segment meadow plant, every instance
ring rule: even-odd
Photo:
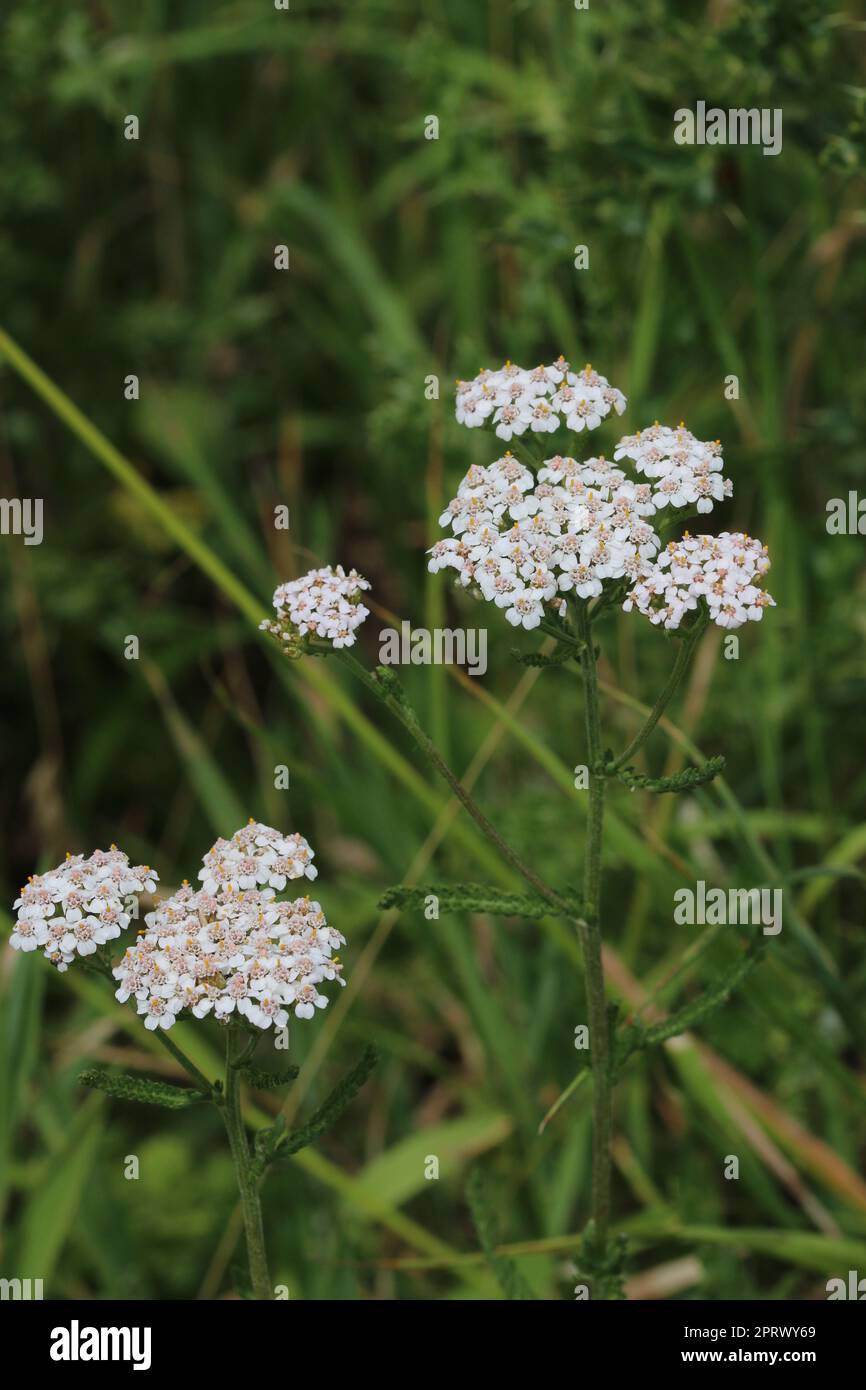
[[[770,561],[765,546],[743,533],[689,534],[684,522],[707,514],[733,494],[732,480],[724,476],[721,442],[698,440],[682,423],[673,428],[656,424],[619,440],[610,459],[601,454],[581,461],[551,448],[553,434],[590,432],[626,410],[626,397],[589,365],[577,372],[562,358],[528,371],[511,362],[456,385],[456,422],[474,430],[487,425],[510,447],[488,466],[470,466],[439,521],[449,533],[429,550],[430,571],[453,570],[457,586],[503,610],[507,623],[552,638],[554,648],[520,657],[528,665],[557,667],[573,659],[582,674],[586,769],[586,821],[580,894],[547,884],[498,830],[448,765],[423,727],[391,667],[367,669],[349,650],[368,611],[360,599],[370,586],[353,570],[322,568],[276,589],[276,619],[261,623],[289,655],[335,656],[395,715],[505,861],[531,888],[524,897],[484,885],[396,888],[384,896],[383,906],[421,906],[432,891],[445,894],[449,910],[480,910],[537,918],[545,912],[571,918],[581,943],[588,1017],[593,1119],[593,1166],[588,1218],[579,1253],[579,1269],[598,1298],[622,1296],[625,1250],[610,1234],[611,1105],[613,1085],[632,1054],[678,1034],[722,1005],[760,956],[760,942],[745,950],[730,971],[681,1012],[647,1027],[630,1021],[612,1029],[602,959],[602,855],[606,793],[611,783],[661,793],[685,792],[713,779],[724,765],[721,757],[661,779],[645,775],[630,763],[648,739],[679,686],[701,635],[710,623],[729,630],[760,619],[773,600],[762,586]],[[608,749],[603,735],[598,673],[600,620],[618,608],[644,616],[678,646],[672,669],[639,731],[618,755]]]
[[[119,1004],[133,1002],[145,1028],[156,1036],[190,1077],[192,1087],[179,1087],[126,1074],[89,1070],[79,1080],[116,1097],[178,1109],[201,1101],[215,1105],[223,1115],[238,1183],[246,1236],[252,1294],[260,1300],[274,1297],[267,1261],[259,1189],[267,1168],[309,1144],[334,1123],[368,1074],[376,1057],[369,1050],[303,1128],[288,1132],[283,1117],[258,1132],[251,1147],[241,1109],[241,1084],[270,1091],[293,1079],[298,1069],[264,1070],[254,1066],[256,1050],[269,1031],[276,1049],[287,1049],[289,1016],[306,1021],[328,1005],[322,984],[342,980],[338,951],[346,939],[327,923],[320,904],[308,896],[288,897],[290,883],[315,880],[314,852],[302,834],[286,834],[252,820],[229,839],[218,839],[202,860],[199,889],[185,882],[177,892],[155,901],[135,939],[115,962],[108,946],[138,918],[139,894],[154,895],[159,877],[149,866],[133,867],[119,848],[72,856],[54,870],[30,878],[15,903],[17,918],[10,942],[16,950],[40,950],[62,972],[76,961],[112,980]],[[184,1014],[200,1020],[211,1014],[225,1032],[225,1077],[212,1083],[167,1034]]]

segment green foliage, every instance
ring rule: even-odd
[[[534,1295],[513,1261],[498,1254],[496,1248],[498,1241],[498,1220],[480,1168],[476,1167],[471,1174],[465,1191],[479,1243],[489,1266],[506,1298],[510,1300],[518,1299],[523,1300],[532,1299]]]
[[[586,810],[571,769],[585,761],[580,673],[569,660],[547,679],[515,666],[505,619],[424,568],[439,515],[472,461],[487,465],[501,443],[452,423],[452,379],[504,361],[590,360],[629,395],[628,413],[572,448],[611,456],[618,432],[683,419],[702,438],[720,438],[735,493],[699,527],[750,531],[770,545],[775,608],[739,633],[739,659],[726,661],[714,630],[635,774],[725,755],[726,772],[683,799],[608,794],[603,891],[604,945],[619,967],[608,988],[626,1013],[658,992],[675,1015],[734,963],[671,922],[672,893],[685,882],[784,884],[785,929],[725,1003],[699,1020],[701,1040],[758,1098],[741,1124],[717,1073],[681,1053],[633,1052],[618,1086],[614,1209],[631,1230],[637,1269],[692,1254],[704,1275],[675,1298],[821,1298],[828,1269],[862,1267],[863,1052],[850,1027],[866,1017],[862,892],[866,815],[863,537],[825,536],[826,500],[863,489],[866,365],[860,349],[866,263],[858,253],[866,147],[855,7],[775,0],[571,5],[558,0],[475,6],[306,3],[281,16],[261,0],[5,0],[0,47],[0,322],[132,464],[132,478],[108,470],[6,366],[0,366],[0,493],[45,498],[45,543],[2,538],[0,701],[16,737],[4,740],[0,904],[8,910],[28,872],[112,839],[175,886],[237,809],[310,837],[326,917],[348,937],[341,1009],[291,1027],[297,1104],[307,1106],[368,1040],[383,1047],[382,1071],[323,1146],[304,1148],[269,1177],[265,1203],[274,1270],[291,1270],[293,1300],[489,1296],[492,1278],[455,1258],[468,1248],[463,1163],[484,1145],[513,1241],[563,1240],[513,1261],[545,1298],[571,1298],[564,1272],[587,1218],[589,1075],[538,1136],[538,1125],[574,1072],[573,1029],[585,1021],[578,943],[570,924],[539,908],[538,921],[375,920],[378,895],[406,878],[526,889],[497,863],[381,703],[351,683],[339,660],[290,662],[254,631],[276,584],[320,563],[357,564],[377,606],[352,651],[372,668],[384,623],[487,627],[488,673],[467,681],[440,667],[405,667],[390,675],[494,822],[550,884],[578,883]],[[161,1048],[102,981],[16,954],[0,977],[0,1166],[6,1247],[52,1265],[52,1297],[215,1298],[227,1288],[223,1237],[237,1194],[218,1111],[193,1103],[173,1117],[145,1106],[105,1104],[75,1084],[83,1046],[94,1065],[147,1070]],[[623,749],[664,681],[677,646],[612,600],[597,624],[605,740]],[[784,150],[673,144],[672,112],[703,94],[716,105],[783,108]],[[171,1031],[209,1077],[220,1070],[218,1025],[203,1019]],[[427,1183],[413,1143],[452,1125],[460,1158]],[[750,1147],[751,1124],[784,1151],[792,1176]],[[717,1160],[732,1144],[752,1155],[732,1184]],[[144,1155],[139,1183],[122,1179],[117,1154]],[[247,1115],[268,1126],[267,1095],[250,1095]],[[292,271],[273,272],[275,243],[290,243]],[[127,632],[140,636],[142,662],[120,656]],[[123,140],[122,117],[140,114],[141,140]],[[274,531],[275,504],[291,505],[291,531]],[[574,271],[575,242],[590,246],[590,270]],[[440,139],[423,139],[424,113],[440,116]],[[140,401],[123,399],[128,372],[141,377]],[[290,793],[274,788],[275,765],[291,768]],[[439,377],[440,401],[424,397],[427,375]]]
[[[766,950],[766,942],[760,941],[743,950],[730,968],[724,972],[697,998],[689,1001],[664,1020],[648,1026],[636,1021],[626,1024],[615,1039],[612,1062],[614,1072],[618,1075],[634,1054],[658,1045],[706,1021],[727,1003],[733,994],[763,957]]]
[[[274,1125],[256,1134],[254,1170],[260,1175],[273,1161],[286,1159],[316,1141],[335,1125],[358,1092],[363,1086],[378,1063],[379,1055],[374,1047],[368,1046],[355,1066],[336,1085],[306,1124],[288,1132],[284,1116],[280,1115]]]
[[[522,653],[516,649],[512,649],[512,654],[519,663],[525,666],[533,668],[554,668],[562,665],[576,655],[574,648],[562,643],[549,656],[539,652]]]
[[[277,1089],[289,1083],[297,1077],[299,1069],[296,1065],[275,1072],[269,1071],[249,1065],[242,1065],[241,1070],[242,1074],[249,1085],[258,1090],[268,1090]]]
[[[633,767],[618,768],[609,763],[604,769],[607,775],[614,777],[631,790],[646,790],[658,793],[677,793],[690,791],[713,780],[725,767],[725,758],[718,755],[697,767],[687,767],[678,773],[663,777],[653,777],[641,774]]]
[[[278,1155],[281,1145],[285,1142],[288,1132],[285,1118],[281,1113],[272,1125],[258,1131],[255,1138],[253,1170],[257,1176],[261,1176]]]
[[[603,1252],[599,1250],[594,1224],[590,1221],[580,1242],[578,1258],[575,1270],[575,1280],[589,1284],[592,1298],[596,1300],[622,1300],[626,1299],[625,1274],[629,1251],[628,1237],[621,1233],[609,1242]]]
[[[196,1089],[180,1087],[129,1074],[108,1072],[94,1067],[80,1072],[78,1080],[81,1085],[101,1091],[114,1098],[159,1106],[170,1109],[182,1109],[192,1105],[208,1102],[211,1098]]]
[[[553,916],[581,916],[581,899],[571,889],[562,890],[560,895],[568,908],[558,914],[555,908],[543,899],[527,894],[502,890],[490,885],[467,883],[436,883],[423,886],[398,885],[390,888],[380,897],[379,906],[384,910],[395,908],[424,912],[430,898],[435,897],[438,901],[438,913],[472,912],[536,919]]]

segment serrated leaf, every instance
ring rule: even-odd
[[[554,652],[548,655],[538,652],[522,653],[516,648],[512,648],[512,654],[521,665],[534,668],[547,668],[560,666],[573,657],[577,658],[579,654],[575,649],[562,644]]]
[[[280,1072],[273,1072],[247,1065],[240,1067],[241,1073],[248,1084],[256,1089],[263,1090],[277,1089],[281,1086],[289,1083],[297,1077],[299,1070],[297,1066],[293,1065]]]
[[[725,757],[718,756],[697,767],[688,767],[673,776],[655,778],[640,773],[633,767],[617,768],[610,763],[605,769],[606,774],[614,777],[631,790],[646,790],[657,793],[682,793],[707,783],[715,778],[725,767]]]
[[[649,1026],[638,1023],[627,1024],[615,1039],[613,1060],[614,1075],[618,1074],[635,1053],[657,1045],[688,1030],[709,1017],[727,1002],[733,992],[742,982],[762,957],[767,944],[762,941],[746,950],[721,978],[696,999],[689,1002],[667,1018]]]
[[[481,1169],[476,1167],[471,1174],[466,1191],[467,1200],[481,1248],[491,1270],[506,1298],[512,1300],[531,1300],[534,1295],[513,1261],[495,1253],[499,1238],[498,1226],[493,1206],[489,1196]]]
[[[368,1046],[356,1066],[340,1081],[306,1124],[285,1135],[285,1120],[281,1115],[275,1125],[257,1135],[255,1170],[260,1175],[270,1163],[287,1158],[314,1142],[334,1125],[366,1081],[379,1060],[379,1054],[375,1048]]]
[[[473,912],[536,919],[559,916],[582,916],[582,901],[574,891],[565,888],[559,895],[567,906],[567,910],[559,913],[551,904],[536,896],[503,890],[493,885],[465,883],[420,886],[397,885],[387,889],[380,899],[379,907],[384,910],[390,908],[412,908],[422,912],[427,905],[427,900],[432,896],[438,898],[438,912]]]
[[[209,1101],[210,1097],[203,1092],[124,1073],[111,1073],[94,1068],[83,1071],[78,1078],[80,1084],[103,1092],[114,1098],[161,1106],[165,1108],[177,1109]]]

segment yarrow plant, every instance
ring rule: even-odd
[[[637,771],[629,762],[645,744],[680,684],[701,635],[710,623],[727,630],[760,620],[774,601],[762,585],[771,563],[765,545],[741,532],[692,535],[681,527],[693,517],[704,517],[732,496],[733,484],[724,474],[721,442],[698,440],[685,426],[654,425],[620,439],[611,452],[578,460],[547,438],[565,429],[583,435],[626,411],[626,396],[590,366],[577,371],[563,357],[529,371],[511,362],[456,384],[456,420],[472,430],[486,425],[510,447],[486,466],[472,465],[439,520],[448,535],[432,544],[427,565],[432,572],[452,571],[458,587],[502,610],[508,624],[555,639],[553,654],[531,653],[519,658],[530,665],[554,667],[574,658],[583,678],[588,794],[581,894],[553,888],[505,840],[445,761],[413,710],[391,666],[370,671],[346,649],[366,613],[358,598],[367,585],[353,572],[318,570],[275,591],[276,621],[263,624],[292,655],[334,655],[397,717],[499,854],[530,886],[525,896],[483,885],[395,888],[385,895],[383,906],[420,906],[433,890],[453,909],[480,910],[534,918],[549,911],[574,920],[583,953],[593,1089],[593,1161],[588,1220],[580,1248],[579,1265],[597,1297],[622,1297],[625,1249],[610,1237],[611,1096],[617,1077],[635,1052],[663,1041],[717,1009],[759,957],[762,943],[755,944],[707,996],[652,1027],[624,1024],[612,1036],[602,960],[601,890],[604,806],[610,782],[659,793],[685,792],[716,777],[724,763],[719,757],[670,777],[653,778]],[[606,749],[602,737],[596,624],[616,607],[645,617],[679,646],[671,672],[641,728],[618,756]],[[340,600],[356,605],[353,623],[328,621],[318,601],[308,610],[287,604],[286,597],[316,592],[323,574],[353,586]]]
[[[705,602],[709,618],[722,628],[737,628],[747,621],[759,621],[765,608],[774,604],[772,597],[759,585],[770,566],[767,548],[745,534],[724,532],[717,536],[689,536],[670,542],[655,564],[647,569],[631,590],[622,607],[627,611],[633,607],[650,618],[651,622],[669,629],[679,628],[685,615],[696,610],[701,600]]]
[[[472,588],[504,610],[507,621],[528,630],[539,626],[547,611],[563,617],[568,608],[563,595],[572,590],[582,599],[600,596],[604,579],[643,576],[658,549],[659,539],[645,518],[654,512],[649,485],[641,488],[601,457],[582,463],[558,455],[546,461],[536,477],[509,453],[486,468],[471,468],[439,522],[453,529],[455,537],[437,542],[432,549],[429,570],[454,569],[462,586]]]
[[[219,839],[203,858],[198,889],[185,882],[176,893],[155,901],[135,939],[115,964],[106,948],[139,917],[139,895],[155,895],[159,876],[148,866],[131,867],[127,856],[115,846],[88,857],[70,855],[53,871],[30,878],[15,903],[17,917],[9,944],[21,951],[40,950],[61,972],[77,961],[111,979],[120,1005],[132,1000],[147,1030],[154,1033],[192,1078],[192,1089],[91,1069],[79,1079],[117,1097],[175,1107],[209,1101],[222,1111],[235,1166],[245,1225],[252,1292],[257,1299],[273,1297],[266,1257],[259,1191],[260,1180],[271,1163],[285,1159],[329,1128],[367,1077],[376,1058],[370,1050],[305,1126],[289,1134],[282,1117],[258,1133],[251,1149],[241,1113],[240,1082],[268,1090],[291,1080],[298,1070],[264,1071],[252,1065],[256,1049],[269,1029],[277,1048],[288,1047],[289,1016],[306,1021],[327,1006],[326,982],[344,983],[338,952],[346,938],[327,923],[320,904],[308,896],[280,897],[292,884],[317,878],[313,849],[300,833],[287,834],[252,820],[228,839]],[[211,1083],[167,1035],[183,1014],[198,1020],[210,1015],[226,1033],[225,1078]]]
[[[456,417],[458,422],[470,428],[479,427],[491,418],[497,437],[507,441],[527,433],[553,433],[562,425],[576,432],[597,427],[613,410],[620,416],[626,408],[626,398],[588,364],[581,372],[573,372],[569,363],[561,356],[555,363],[527,371],[509,361],[497,371],[483,369],[472,381],[458,381],[456,391]]]
[[[369,583],[353,569],[347,574],[340,565],[335,568],[328,566],[309,572],[302,578],[282,584],[274,593],[275,620],[264,620],[260,625],[262,629],[279,638],[291,648],[295,646],[294,637],[309,635],[327,640],[337,649],[354,645],[356,630],[369,614],[361,601],[361,592],[370,588]]]
[[[114,845],[107,851],[96,851],[89,857],[67,854],[65,861],[49,873],[31,876],[13,905],[17,915],[10,941],[12,947],[26,952],[40,948],[47,959],[61,971],[65,971],[77,957],[89,957],[109,941],[117,938],[130,923],[130,913],[125,909],[137,902],[138,893],[155,891],[158,875],[148,866],[131,867],[125,854]]]
[[[312,850],[301,835],[284,836],[267,826],[251,822],[228,841],[219,840],[204,858],[201,891],[186,885],[146,916],[146,929],[111,973],[121,982],[115,996],[122,1002],[133,996],[148,1029],[169,1029],[184,1008],[200,1019],[212,1011],[222,1021],[235,1012],[255,1028],[286,1028],[290,1007],[298,1018],[310,1018],[329,1001],[317,988],[324,980],[341,980],[342,965],[333,954],[346,939],[327,924],[319,903],[307,897],[277,903],[274,890],[284,890],[288,881],[316,876]]]

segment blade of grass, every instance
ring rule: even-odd
[[[53,1160],[47,1173],[27,1205],[23,1222],[18,1264],[25,1277],[39,1277],[46,1283],[46,1295],[50,1297],[50,1282],[65,1243],[70,1234],[86,1184],[90,1176],[104,1125],[104,1103],[102,1097],[94,1096],[81,1106],[75,1118],[68,1143]]]

